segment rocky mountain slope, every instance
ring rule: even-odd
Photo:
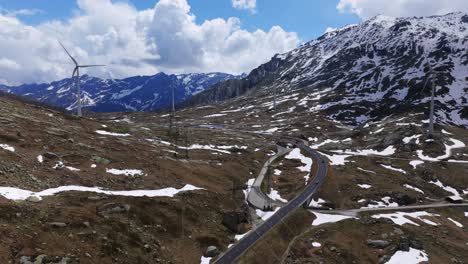
[[[444,16],[397,18],[378,16],[358,25],[351,25],[326,34],[290,52],[275,56],[267,63],[252,71],[246,78],[219,83],[212,88],[188,100],[185,105],[218,102],[241,95],[254,94],[258,96],[272,95],[275,89],[278,94],[300,89],[315,94],[316,104],[307,111],[325,111],[329,117],[344,121],[350,124],[362,124],[369,120],[379,120],[387,116],[389,112],[404,112],[409,108],[427,106],[430,98],[431,88],[425,84],[431,66],[435,72],[434,81],[438,88],[436,94],[437,115],[440,120],[460,125],[468,126],[468,15],[463,13],[452,13]]]
[[[91,111],[100,112],[135,111],[151,111],[161,109],[169,106],[172,102],[172,88],[175,89],[176,98],[176,103],[184,100],[192,96],[205,90],[218,82],[237,77],[232,75],[222,73],[194,74],[168,75],[164,73],[160,73],[153,76],[139,76],[118,80],[109,79],[105,80],[86,75],[81,77],[81,87],[83,91],[83,105]],[[76,108],[76,93],[72,79],[68,78],[63,80],[45,84],[27,84],[15,87],[0,86],[0,90],[23,96],[56,106],[64,107],[68,110],[72,110]]]

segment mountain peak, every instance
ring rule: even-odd
[[[93,111],[101,112],[136,111],[152,111],[166,108],[172,101],[172,88],[174,88],[176,96],[175,99],[176,103],[180,102],[195,94],[202,92],[218,82],[239,77],[223,73],[211,73],[205,74],[201,73],[191,74],[171,75],[161,72],[151,76],[137,76],[119,80],[102,79],[84,74],[80,78],[80,82],[83,94],[83,105]],[[0,86],[0,91],[4,91],[27,97],[72,111],[76,108],[76,92],[74,86],[74,79],[67,78],[62,80],[53,82],[48,84],[33,84],[23,85],[16,87]]]
[[[438,109],[437,115],[439,120],[459,125],[468,126],[468,65],[467,24],[460,22],[466,16],[462,13],[453,13],[442,16],[417,18],[394,18],[386,16],[377,16],[358,25],[350,26],[330,32],[287,53],[277,55],[269,62],[252,71],[248,77],[238,82],[227,82],[216,85],[215,89],[206,91],[192,100],[192,102],[202,102],[213,98],[217,101],[247,93],[252,96],[270,96],[273,89],[277,89],[277,93],[291,93],[297,90],[306,90],[317,98],[316,104],[308,111],[324,111],[330,119],[343,121],[353,125],[387,117],[388,112],[403,111],[409,107],[426,107],[430,99],[430,87],[425,85],[427,77],[427,61],[432,61],[432,66],[438,71],[434,81],[439,88],[436,94]]]

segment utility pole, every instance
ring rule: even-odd
[[[273,105],[273,109],[275,112],[276,108],[276,103],[277,105],[276,98],[277,94],[275,93],[277,93],[276,84],[274,87],[274,92]]]
[[[434,137],[434,124],[435,118],[434,114],[435,110],[435,100],[436,86],[434,80],[434,75],[435,71],[433,70],[431,62],[429,62],[429,70],[428,74],[429,74],[427,82],[431,87],[431,97],[429,119],[428,134],[428,138],[431,139]]]
[[[173,85],[172,87],[172,111],[174,114],[175,110],[175,93],[174,89],[175,89]]]
[[[434,114],[435,102],[434,104],[435,96],[435,92],[436,88],[434,83],[433,76],[432,67],[431,69],[430,76],[431,80],[430,83],[432,87],[431,96],[430,111],[430,115],[428,133],[428,138],[432,139],[434,135]]]

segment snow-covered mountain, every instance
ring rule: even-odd
[[[442,16],[399,18],[378,16],[357,25],[351,25],[326,34],[290,52],[275,56],[267,63],[254,70],[244,79],[223,82],[187,101],[186,105],[218,102],[241,95],[267,96],[272,94],[276,87],[278,94],[291,92],[292,90],[303,89],[314,95],[309,98],[314,104],[308,104],[306,111],[323,111],[331,118],[354,124],[361,124],[370,120],[382,119],[392,113],[404,111],[410,107],[427,108],[431,92],[430,85],[424,86],[431,66],[436,71],[434,80],[437,87],[436,99],[438,120],[468,126],[468,15],[463,13],[452,13]]]
[[[222,73],[194,74],[168,75],[164,73],[160,73],[153,76],[140,76],[132,77],[120,80],[106,79],[106,80],[85,75],[80,78],[82,91],[83,105],[90,110],[98,112],[131,111],[151,111],[161,109],[169,106],[172,101],[172,88],[175,88],[175,98],[176,102],[180,102],[195,94],[199,93],[221,81],[239,77]],[[28,97],[42,102],[72,110],[76,108],[76,91],[73,84],[73,80],[69,78],[63,80],[45,84],[27,84],[15,87],[0,86],[0,90],[22,96]]]

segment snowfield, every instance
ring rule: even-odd
[[[127,137],[131,135],[127,133],[124,134],[122,133],[116,133],[110,132],[103,130],[96,130],[96,133],[102,135],[114,136]]]
[[[444,144],[445,146],[445,154],[438,157],[432,157],[426,156],[423,154],[423,150],[417,150],[417,154],[419,159],[426,161],[434,162],[438,162],[442,160],[450,158],[452,154],[452,150],[454,149],[463,148],[465,147],[465,145],[462,141],[455,139],[451,138],[450,141],[454,144],[450,145]]]
[[[409,219],[413,218],[423,222],[430,225],[437,226],[438,224],[432,221],[422,218],[423,217],[432,217],[439,216],[441,215],[433,214],[423,211],[419,211],[421,212],[400,212],[385,214],[373,215],[372,218],[378,219],[382,218],[386,218],[391,220],[396,224],[401,226],[405,224],[409,224],[413,225],[420,226],[419,224]]]
[[[307,184],[309,180],[310,176],[310,173],[313,162],[312,159],[305,156],[301,153],[301,149],[299,148],[295,148],[284,158],[292,160],[293,159],[301,161],[304,165],[305,166],[297,167],[301,172],[307,172],[307,175],[304,176],[305,180],[305,184]]]
[[[1,148],[8,151],[13,152],[15,152],[15,148],[7,144],[0,144],[0,148]]]
[[[200,190],[203,189],[190,185],[186,185],[180,189],[176,189],[171,187],[157,190],[141,190],[119,191],[112,191],[97,187],[71,186],[63,186],[55,188],[47,189],[43,191],[39,192],[35,192],[11,187],[0,187],[0,195],[4,196],[6,199],[13,200],[25,200],[30,197],[33,196],[40,198],[48,196],[52,196],[64,192],[76,191],[79,192],[90,192],[109,195],[118,196],[141,197],[172,197],[181,192]]]
[[[143,171],[142,170],[132,169],[118,170],[120,169],[106,169],[106,172],[111,174],[118,175],[122,175],[134,177],[135,176],[139,176],[143,175]]]
[[[324,214],[315,212],[313,213],[317,218],[313,221],[312,225],[314,226],[318,226],[324,224],[331,223],[335,223],[343,220],[350,219],[356,219],[353,217],[340,215]]]
[[[397,251],[386,264],[417,264],[423,262],[429,261],[428,255],[423,251],[411,248],[410,248],[408,252],[404,251]]]

